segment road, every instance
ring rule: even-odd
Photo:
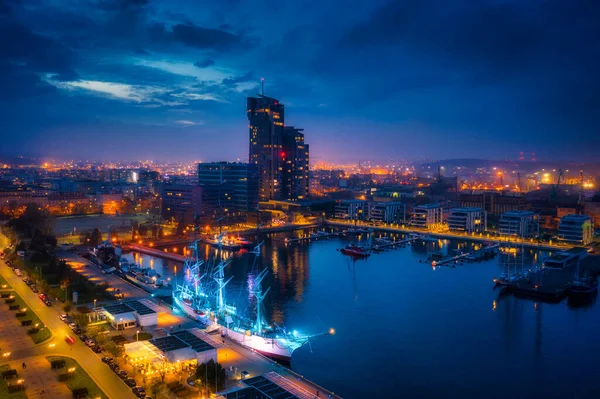
[[[69,335],[74,336],[71,330],[58,317],[61,311],[56,305],[49,307],[43,304],[39,299],[19,277],[14,274],[4,261],[0,261],[0,273],[28,305],[28,308],[35,312],[41,320],[52,332],[53,338],[31,349],[20,351],[16,348],[12,351],[14,355],[23,357],[45,355],[60,355],[74,358],[107,396],[108,398],[131,399],[136,398],[129,388],[101,361],[99,356],[94,353],[77,338],[76,343],[70,346],[65,341],[65,337]],[[0,233],[0,248],[5,248],[8,244],[8,239]],[[16,360],[12,355],[10,360]]]
[[[450,232],[439,232],[396,226],[378,226],[367,223],[356,223],[349,221],[326,219],[327,225],[334,227],[349,227],[370,228],[379,231],[385,232],[402,233],[400,234],[409,233],[426,234],[436,238],[445,239],[453,239],[471,241],[484,242],[511,243],[521,245],[522,243],[525,247],[543,250],[568,250],[573,246],[562,244],[538,243],[525,240],[510,239],[509,237],[480,236],[463,234]]]
[[[97,284],[104,282],[108,284],[110,288],[118,290],[125,295],[125,300],[128,300],[149,297],[148,293],[140,288],[113,274],[104,274],[99,267],[92,262],[74,253],[65,251],[61,251],[56,255],[65,260],[69,265],[73,269],[87,277],[93,282]]]

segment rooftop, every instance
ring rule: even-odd
[[[137,301],[128,301],[130,302],[125,302],[124,304],[132,309],[139,315],[144,315],[156,313],[154,310],[143,304]]]
[[[561,221],[565,220],[570,221],[578,221],[583,222],[581,221],[591,220],[591,218],[590,217],[586,215],[574,214],[568,214],[570,215],[565,215],[565,216],[561,218]]]
[[[533,211],[515,210],[513,211],[511,211],[503,213],[502,216],[512,217],[516,217],[529,216],[534,214],[534,212]]]
[[[481,212],[482,210],[481,208],[475,207],[461,207],[457,208],[453,208],[449,210],[452,212]]]
[[[107,312],[113,315],[115,315],[134,312],[134,309],[125,304],[117,304],[113,305],[105,306],[104,309]]]
[[[186,343],[177,337],[173,335],[163,337],[149,340],[149,342],[162,352],[167,352],[181,349],[190,347]]]
[[[194,352],[201,352],[213,349],[215,349],[215,347],[198,337],[192,333],[186,330],[185,330],[175,332],[170,335],[175,336],[185,343],[189,345]]]

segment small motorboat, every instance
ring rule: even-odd
[[[365,258],[369,256],[370,254],[365,250],[357,246],[351,244],[341,249],[341,251],[343,254],[351,256],[357,258]]]

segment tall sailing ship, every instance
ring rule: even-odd
[[[268,273],[267,269],[258,272],[255,267],[262,243],[257,245],[251,253],[255,256],[252,269],[255,273],[252,286],[247,288],[254,301],[254,305],[251,313],[253,317],[243,316],[234,305],[227,304],[225,287],[231,281],[232,277],[226,280],[224,274],[224,270],[231,261],[230,258],[206,262],[198,258],[198,242],[194,242],[190,247],[189,254],[183,266],[184,277],[181,283],[177,285],[173,292],[173,303],[190,317],[206,325],[208,331],[219,330],[222,336],[227,336],[233,340],[266,356],[289,362],[294,351],[307,343],[314,335],[299,334],[296,330],[290,332],[282,326],[272,325],[266,322],[263,310],[263,301],[269,292],[270,286],[266,291],[262,291],[262,282]]]

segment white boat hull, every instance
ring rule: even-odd
[[[296,347],[289,347],[283,344],[276,338],[269,338],[256,335],[248,335],[242,332],[238,331],[220,325],[221,334],[226,336],[242,345],[254,350],[268,357],[290,362],[292,354]],[[299,347],[302,345],[298,344],[296,345]]]

